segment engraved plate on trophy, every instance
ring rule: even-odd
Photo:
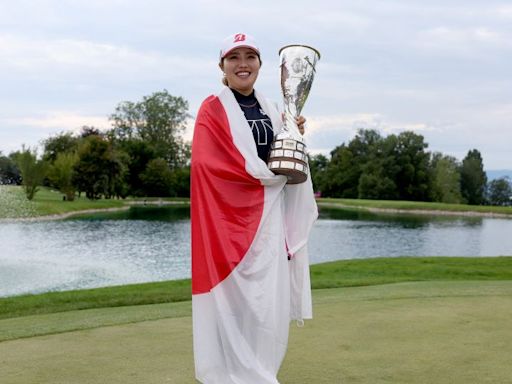
[[[289,184],[298,184],[306,181],[308,176],[308,169],[306,149],[302,136],[299,131],[295,119],[299,117],[309,93],[315,73],[315,66],[320,57],[320,53],[314,48],[303,45],[289,45],[280,49],[281,88],[284,104],[284,120],[283,131],[276,136],[272,144],[268,164],[269,169],[275,173],[287,176]]]

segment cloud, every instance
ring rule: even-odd
[[[110,124],[107,117],[103,116],[87,115],[66,111],[53,111],[41,116],[27,116],[15,118],[6,118],[0,119],[0,124],[7,126],[22,127],[29,127],[39,129],[46,131],[73,131],[77,132],[84,126],[93,126],[100,129],[106,129],[110,127]]]
[[[507,21],[512,20],[512,5],[507,4],[505,5],[501,5],[497,7],[498,8],[491,10],[493,11],[493,15],[496,19],[501,20],[499,19]]]
[[[77,112],[67,111],[52,111],[43,114],[31,116],[10,117],[0,118],[0,140],[1,146],[0,151],[6,154],[20,149],[22,144],[32,148],[36,148],[40,145],[42,140],[61,132],[70,132],[79,133],[83,126],[93,126],[101,130],[109,129],[110,124],[106,116],[89,115]]]
[[[0,151],[7,153],[19,150],[22,144],[35,148],[39,146],[44,139],[61,132],[71,132],[78,133],[84,125],[93,126],[101,130],[109,128],[110,124],[108,120],[105,116],[86,115],[76,112],[68,111],[52,111],[36,116],[24,116],[0,118],[0,142],[2,145]]]
[[[486,146],[485,160],[498,152],[505,163],[511,158],[502,150],[512,139],[509,64],[512,60],[512,7],[503,1],[484,2],[475,0],[387,2],[372,0],[353,2],[283,0],[279,2],[263,0],[254,4],[241,0],[181,2],[154,0],[147,3],[131,0],[77,0],[72,2],[19,0],[15,2],[0,2],[0,121],[0,149],[11,148],[28,140],[37,142],[43,135],[87,125],[108,126],[107,117],[122,100],[138,101],[144,96],[165,88],[173,95],[182,96],[190,102],[190,113],[194,115],[203,99],[220,88],[220,73],[217,67],[218,45],[224,36],[241,30],[255,35],[261,47],[264,59],[256,89],[280,103],[277,50],[283,45],[293,43],[311,44],[322,53],[314,83],[304,112],[309,124],[307,136],[311,148],[329,152],[336,146],[351,139],[358,128],[372,128],[387,134],[410,130],[423,134],[436,150],[464,152],[473,147]],[[193,119],[186,132],[191,137]]]
[[[120,46],[84,40],[64,39],[31,39],[18,36],[0,35],[0,50],[4,57],[0,65],[2,69],[37,77],[70,75],[75,77],[77,73],[96,76],[105,75],[117,77],[142,76],[146,78],[153,76],[161,78],[178,77],[181,73],[201,72],[214,65],[215,60],[208,62],[201,60],[195,60],[191,57],[176,55],[169,56],[162,52],[137,50],[126,46]]]
[[[476,56],[481,55],[483,50],[512,49],[512,43],[509,35],[504,32],[481,26],[470,28],[460,28],[444,26],[440,26],[429,29],[419,32],[416,43],[424,50],[457,55],[463,55]]]
[[[461,128],[454,123],[445,121],[429,122],[400,120],[396,120],[384,115],[376,113],[361,113],[357,114],[345,114],[313,116],[308,117],[305,137],[307,141],[310,152],[314,154],[319,153],[328,155],[333,148],[344,143],[346,144],[356,136],[358,129],[372,129],[378,131],[381,135],[385,136],[393,134],[399,134],[404,131],[412,131],[425,137],[430,137],[442,134],[447,131],[453,131]]]

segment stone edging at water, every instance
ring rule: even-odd
[[[136,201],[132,201],[125,203],[131,206],[157,206],[176,205],[187,205],[191,204],[187,201],[176,201],[156,200],[138,200]]]

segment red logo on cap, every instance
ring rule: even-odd
[[[234,43],[239,42],[245,41],[246,37],[246,35],[244,34],[236,34],[234,38]]]

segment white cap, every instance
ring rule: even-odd
[[[230,52],[234,49],[241,47],[245,47],[253,49],[260,56],[260,52],[256,42],[252,36],[242,33],[238,33],[228,37],[223,41],[222,46],[220,53],[220,58],[221,60]]]

